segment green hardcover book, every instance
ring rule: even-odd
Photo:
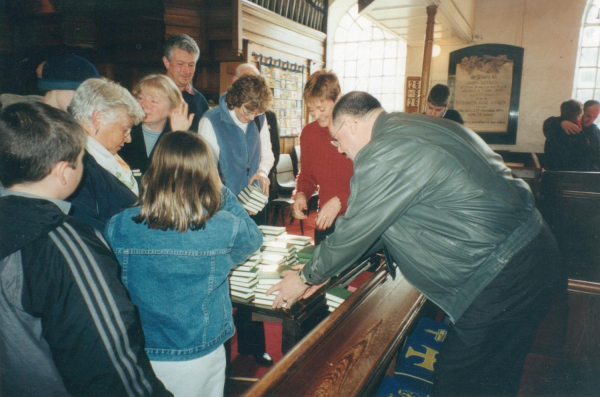
[[[326,293],[326,299],[329,300],[340,303],[344,302],[352,293],[346,289],[338,286],[337,286],[330,288]]]
[[[316,247],[314,245],[310,245],[303,248],[297,252],[298,257],[302,259],[310,259],[312,256]]]

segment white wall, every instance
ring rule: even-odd
[[[492,43],[519,46],[524,48],[524,62],[521,91],[519,120],[516,145],[494,145],[494,148],[523,152],[543,152],[544,137],[541,129],[543,121],[549,116],[558,115],[560,103],[571,98],[572,94],[580,29],[587,0],[476,0],[474,34],[474,44]],[[449,53],[464,46],[443,46],[441,54],[432,61],[432,84],[447,82]],[[408,47],[407,76],[420,76],[422,67],[422,47]]]

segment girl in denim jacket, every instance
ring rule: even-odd
[[[225,350],[223,345],[234,333],[228,278],[230,269],[260,247],[262,243],[262,234],[230,190],[221,184],[209,145],[199,135],[179,131],[167,134],[157,143],[150,165],[141,182],[140,206],[128,209],[112,218],[108,223],[105,233],[122,267],[122,280],[139,310],[146,341],[146,349],[156,375],[175,396],[222,396],[225,382]]]

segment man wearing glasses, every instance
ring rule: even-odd
[[[532,344],[538,324],[555,298],[566,298],[566,280],[561,270],[560,255],[554,238],[535,206],[535,201],[527,184],[519,179],[514,179],[499,155],[495,153],[473,132],[455,123],[449,123],[421,115],[385,112],[375,97],[363,92],[351,92],[340,99],[333,111],[333,139],[340,153],[345,153],[354,163],[354,176],[351,183],[352,195],[346,214],[339,219],[336,232],[316,249],[311,260],[300,272],[288,271],[281,282],[267,292],[281,291],[275,298],[274,307],[289,307],[296,299],[308,297],[323,283],[354,263],[372,246],[384,245],[406,279],[430,300],[447,313],[451,324],[435,365],[433,395],[443,396],[466,395],[517,395],[523,364]]]

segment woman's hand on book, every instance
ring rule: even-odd
[[[261,186],[260,186],[264,194],[268,196],[269,194],[269,189],[270,181],[268,177],[264,172],[264,171],[259,169],[251,178],[248,184],[252,184],[255,180],[259,181]]]

